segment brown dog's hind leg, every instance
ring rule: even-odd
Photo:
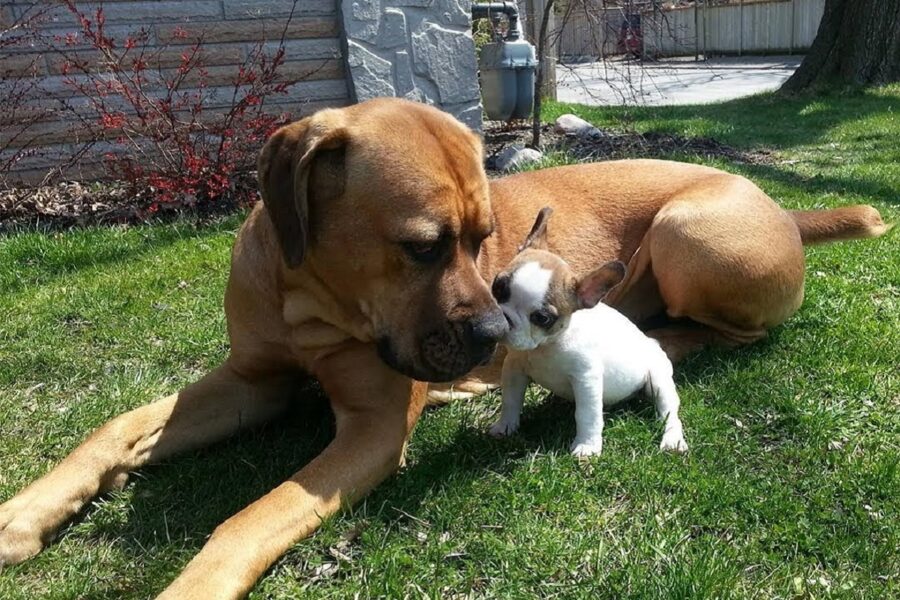
[[[765,331],[759,337],[738,339],[724,334],[713,328],[696,322],[684,321],[645,331],[646,335],[658,341],[661,347],[673,363],[681,362],[684,358],[709,346],[716,346],[730,348],[741,346],[765,337]]]
[[[640,325],[647,320],[664,313],[665,306],[651,267],[651,230],[646,233],[640,245],[627,262],[626,275],[622,282],[610,291],[604,302],[620,311],[633,322]]]
[[[427,384],[415,382],[392,371],[379,361],[372,347],[360,344],[320,359],[313,371],[331,400],[336,419],[336,437],[321,454],[288,480],[219,526],[204,547],[160,598],[184,600],[240,598],[247,594],[261,575],[296,542],[314,532],[325,518],[361,497],[396,470],[401,460],[405,442],[420,414],[426,400]]]
[[[656,215],[650,230],[651,265],[667,315],[673,319],[690,319],[691,325],[674,325],[648,334],[656,337],[674,360],[710,344],[733,346],[748,344],[765,337],[767,330],[781,323],[797,310],[803,298],[804,256],[799,234],[790,217],[752,184],[740,181],[693,199],[672,200]]]
[[[249,381],[241,377],[226,364],[178,393],[118,416],[98,429],[49,473],[0,506],[0,565],[18,563],[38,553],[52,538],[58,528],[74,516],[96,495],[123,486],[131,470],[179,452],[203,446],[228,436],[242,428],[260,423],[276,415],[286,405],[287,395],[286,385],[292,378],[280,377]]]

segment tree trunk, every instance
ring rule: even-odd
[[[826,0],[823,16],[815,40],[799,68],[783,86],[782,91],[795,92],[822,84],[837,83],[860,85],[880,84],[900,80],[900,0]]]
[[[555,0],[545,0],[544,8],[540,24],[537,42],[537,68],[535,80],[532,126],[532,147],[540,151],[541,114],[546,62],[544,60],[547,44],[547,30]]]

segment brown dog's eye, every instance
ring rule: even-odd
[[[416,242],[403,242],[401,245],[408,256],[417,262],[425,264],[434,262],[441,256],[443,245],[439,239],[438,241]]]
[[[546,329],[550,328],[557,321],[557,316],[545,308],[531,313],[529,317],[530,322],[536,326]]]

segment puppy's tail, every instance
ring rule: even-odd
[[[884,234],[892,228],[894,224],[885,224],[880,214],[874,207],[867,205],[856,205],[827,210],[797,211],[789,211],[797,226],[804,245],[851,239],[870,238],[878,237]]]

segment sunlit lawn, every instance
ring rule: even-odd
[[[602,457],[584,465],[567,456],[566,446],[574,431],[573,407],[533,390],[520,435],[502,442],[482,433],[499,407],[496,395],[428,411],[412,439],[406,468],[350,513],[332,520],[316,536],[296,545],[256,588],[253,598],[294,597],[713,598],[884,598],[900,596],[900,451],[900,246],[896,232],[882,239],[809,248],[806,301],[799,313],[762,343],[736,352],[707,351],[677,370],[690,453],[682,458],[657,451],[659,431],[649,403],[636,401],[610,414]],[[184,222],[129,228],[99,228],[52,234],[33,232],[0,237],[0,501],[45,472],[107,418],[177,389],[221,361],[227,352],[222,300],[231,244],[242,217],[237,215],[200,228]],[[288,476],[326,444],[333,428],[325,403],[319,399],[285,420],[208,449],[140,470],[123,491],[99,499],[40,556],[22,565],[0,570],[0,598],[144,598],[159,592],[200,548],[213,527]],[[626,110],[550,105],[547,118],[572,110],[603,127],[707,136],[740,148],[772,148],[777,159],[770,165],[711,164],[748,176],[787,208],[827,207],[862,202],[876,205],[888,221],[900,221],[900,86],[866,93],[795,99],[765,96],[714,105]]]

